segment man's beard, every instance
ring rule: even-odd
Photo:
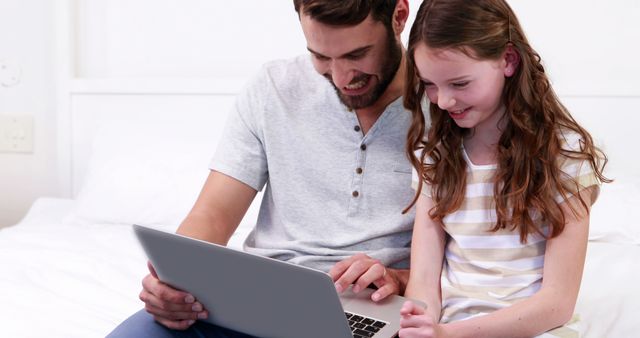
[[[376,85],[366,93],[356,96],[352,96],[343,94],[340,89],[336,87],[332,80],[330,75],[324,75],[334,87],[338,96],[342,103],[350,109],[359,109],[371,106],[381,97],[392,81],[400,65],[402,58],[402,49],[395,37],[392,31],[388,30],[386,45],[388,52],[382,62],[382,68]],[[362,74],[354,78],[351,82],[355,83],[364,79],[367,81],[375,81],[374,75],[368,74]]]

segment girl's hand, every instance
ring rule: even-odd
[[[400,311],[401,318],[400,325],[400,329],[398,334],[400,338],[440,338],[444,337],[440,326],[423,308],[410,301],[406,301]]]

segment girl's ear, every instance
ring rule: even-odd
[[[504,77],[510,77],[514,75],[519,66],[520,62],[520,56],[518,52],[510,42],[506,47],[503,58],[505,62],[504,73]]]

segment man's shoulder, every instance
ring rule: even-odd
[[[305,54],[289,58],[279,59],[272,60],[267,62],[263,65],[263,70],[269,72],[285,72],[289,70],[294,70],[306,72],[313,70],[312,65],[309,54]]]
[[[250,102],[254,114],[268,114],[271,121],[275,120],[273,114],[283,116],[292,111],[300,113],[307,112],[315,114],[320,106],[323,111],[327,109],[339,109],[340,103],[330,82],[315,70],[308,54],[288,59],[276,60],[265,63],[262,67],[248,83],[240,94],[239,101],[244,102]]]
[[[317,73],[313,67],[310,56],[306,54],[287,59],[274,60],[264,64],[261,71],[263,77],[267,79],[275,86],[280,89],[289,89],[291,90],[305,88],[316,88],[319,86],[326,86],[327,82],[321,75]]]

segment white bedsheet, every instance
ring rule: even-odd
[[[640,277],[640,246],[628,244],[618,244],[602,242],[589,242],[587,256],[580,293],[576,307],[576,312],[581,315],[584,337],[594,338],[613,337],[623,338],[640,336],[640,289],[636,284]]]
[[[31,209],[28,216],[19,224],[0,231],[0,337],[83,337],[103,337],[130,315],[142,308],[142,304],[138,299],[142,279],[147,272],[146,259],[129,225],[79,224],[64,224],[63,220],[73,204],[70,200],[50,199],[40,199]],[[238,248],[249,230],[245,225],[232,239],[230,245]]]
[[[0,337],[103,337],[124,319],[142,307],[138,297],[141,279],[146,273],[146,260],[129,226],[96,224],[74,225],[64,224],[62,219],[73,203],[67,200],[43,199],[36,203],[26,219],[18,225],[0,231]],[[633,283],[640,278],[640,246],[608,243],[590,242],[582,287],[576,311],[581,315],[585,338],[637,336],[640,326],[637,316],[640,312],[640,291]],[[232,246],[238,247],[249,228],[245,225],[232,240]]]
[[[72,226],[60,224],[17,226],[0,231],[0,291],[1,295],[0,320],[0,337],[104,337],[119,322],[142,306],[137,299],[141,279],[145,273],[145,259],[129,227],[109,225]]]

